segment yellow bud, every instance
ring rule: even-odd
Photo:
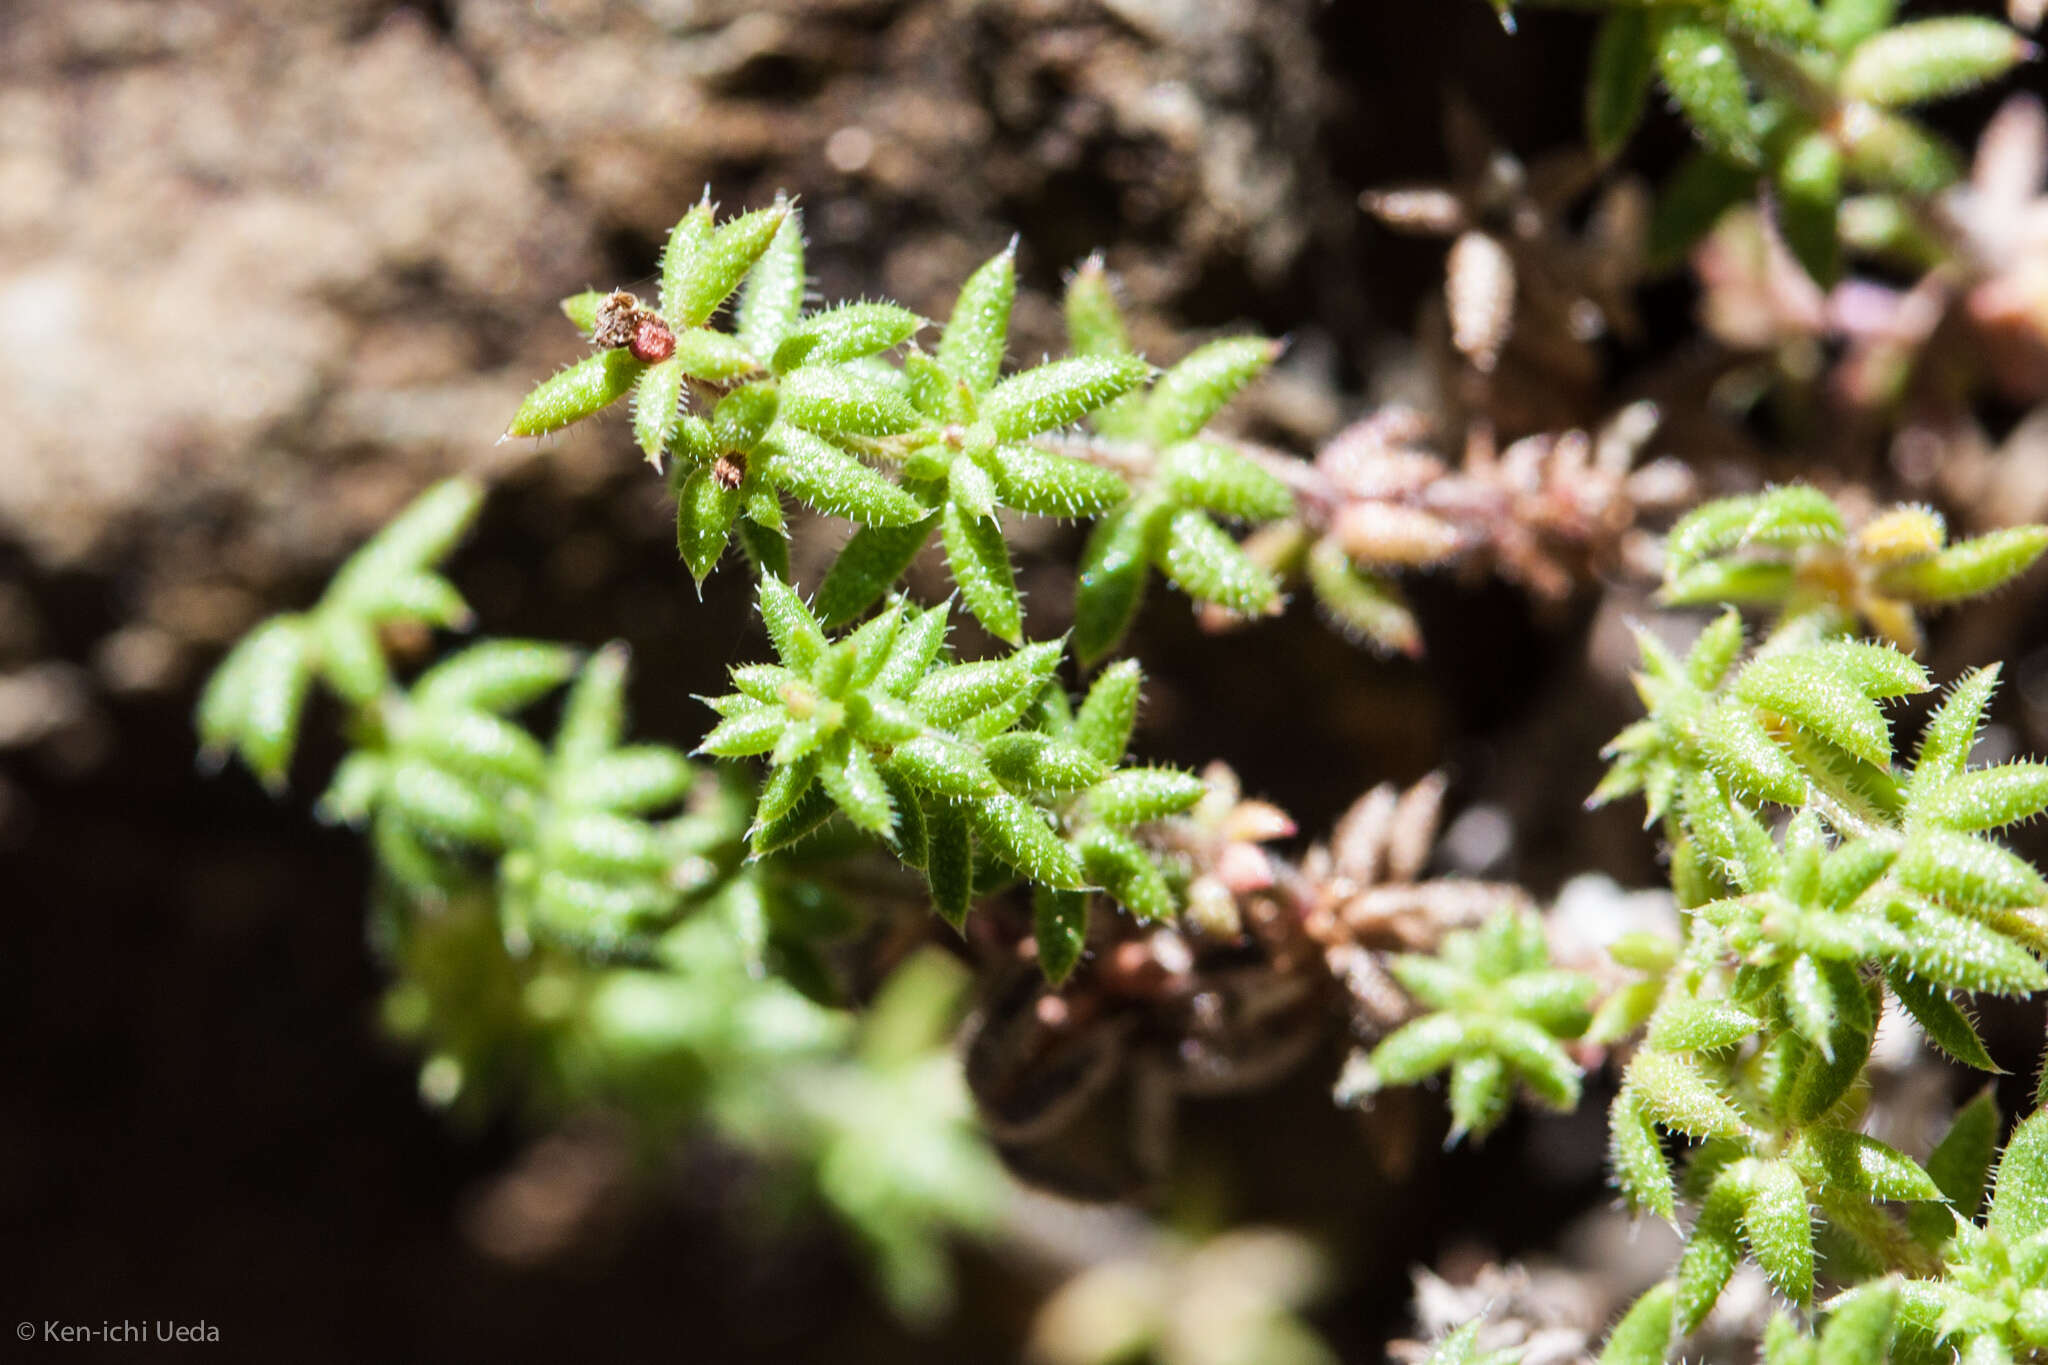
[[[1939,514],[1922,505],[1899,505],[1875,517],[1863,526],[1856,537],[1859,556],[1871,563],[1882,566],[1909,562],[1937,553],[1945,544],[1945,526]]]

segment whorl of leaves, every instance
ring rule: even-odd
[[[1659,86],[1692,128],[1700,147],[1663,186],[1650,235],[1655,256],[1675,260],[1731,206],[1767,188],[1784,240],[1810,274],[1826,287],[1840,274],[1841,238],[1836,221],[1846,194],[1860,188],[1873,206],[1906,207],[1941,190],[1959,175],[1959,159],[1946,143],[1903,110],[1970,91],[1998,79],[2035,53],[2018,32],[1987,18],[1951,16],[1896,23],[1894,0],[1622,0],[1528,0],[1605,11],[1592,48],[1585,108],[1589,144],[1602,160],[1617,157],[1634,134],[1653,86]]]
[[[1501,911],[1481,929],[1450,933],[1435,954],[1405,954],[1390,960],[1391,973],[1426,1012],[1389,1035],[1371,1052],[1363,1074],[1349,1077],[1350,1084],[1367,1093],[1386,1085],[1412,1085],[1438,1072],[1448,1071],[1453,1141],[1466,1133],[1482,1138],[1505,1118],[1518,1087],[1549,1108],[1566,1112],[1577,1106],[1581,1087],[1580,1069],[1563,1044],[1582,1035],[1590,1021],[1589,1001],[1596,984],[1585,974],[1551,967],[1540,918],[1528,911]]]
[[[1199,600],[1251,615],[1275,609],[1279,586],[1209,519],[1267,520],[1292,510],[1289,490],[1241,454],[1200,437],[1210,418],[1274,359],[1274,344],[1248,336],[1209,343],[1154,379],[1154,369],[1128,348],[1098,263],[1082,267],[1068,296],[1074,354],[1005,375],[1007,339],[1016,286],[1015,243],[972,272],[929,351],[919,341],[931,324],[890,302],[856,302],[804,313],[804,245],[797,210],[782,202],[715,227],[709,204],[694,207],[670,234],[658,304],[594,292],[564,300],[564,310],[600,348],[534,389],[506,433],[523,437],[554,432],[631,395],[636,439],[657,468],[672,457],[679,555],[701,584],[736,534],[763,572],[788,578],[783,497],[858,527],[820,583],[815,607],[826,626],[851,624],[884,598],[935,532],[964,606],[997,640],[1022,645],[1024,611],[999,513],[1097,519],[1077,610],[1079,651],[1090,661],[1108,651],[1127,625],[1149,564]],[[1051,438],[1093,417],[1098,431],[1147,443],[1159,457],[1137,494],[1115,468],[1057,449]],[[671,339],[650,353],[621,318]],[[738,290],[731,333],[713,329],[714,314]]]
[[[780,663],[734,668],[735,692],[708,701],[722,718],[701,743],[701,752],[727,760],[765,754],[770,765],[749,839],[756,856],[793,844],[837,813],[925,872],[936,909],[957,927],[976,895],[1017,877],[1054,894],[1100,888],[1143,919],[1169,914],[1176,906],[1163,868],[1128,832],[1185,811],[1203,795],[1200,780],[1177,770],[1121,766],[1136,713],[1138,673],[1130,664],[1104,671],[1074,713],[1056,676],[1063,647],[1056,642],[1031,645],[1000,658],[955,663],[946,645],[948,605],[919,609],[899,598],[858,628],[834,640],[794,589],[770,575],[760,582],[760,607]],[[1073,960],[1041,943],[1041,963],[1060,978]]]
[[[1706,505],[1671,532],[1666,595],[1688,601],[1741,599],[1779,607],[1780,623],[1752,650],[1734,608],[1705,628],[1682,657],[1644,630],[1636,685],[1648,713],[1608,746],[1613,764],[1592,803],[1638,793],[1667,840],[1688,936],[1677,954],[1634,961],[1651,979],[1618,995],[1626,1021],[1595,1023],[1596,1036],[1619,1037],[1637,1019],[1645,1028],[1610,1116],[1612,1173],[1635,1207],[1674,1219],[1681,1197],[1697,1209],[1675,1277],[1617,1327],[1604,1361],[1663,1360],[1666,1343],[1698,1328],[1745,1254],[1794,1302],[1813,1300],[1820,1263],[1878,1267],[1869,1284],[1836,1300],[1824,1331],[1773,1328],[1767,1360],[1880,1359],[1893,1333],[2015,1360],[2031,1349],[2017,1298],[2004,1316],[1964,1298],[1955,1267],[1980,1261],[1966,1218],[1977,1206],[1998,1122],[1983,1104],[1967,1109],[1925,1166],[1859,1132],[1860,1088],[1887,992],[1957,1062],[1997,1070],[1962,1001],[1971,994],[2028,995],[2048,988],[2048,880],[1993,836],[2048,809],[2048,764],[2024,760],[1974,767],[1968,763],[1997,681],[1996,667],[1965,675],[1930,713],[1911,759],[1898,752],[1885,704],[1932,688],[1926,670],[1900,649],[1843,637],[1858,621],[1884,622],[1872,600],[1909,607],[1982,593],[2007,581],[2037,559],[2048,532],[2022,527],[1951,546],[1924,509],[1896,509],[1851,532],[1834,503],[1809,488],[1786,488]],[[1933,1269],[1948,1262],[1948,1280],[1879,1281],[1884,1267]],[[1665,1154],[1666,1132],[1695,1143],[1677,1174]],[[1807,590],[1807,575],[1837,585],[1833,596]],[[1902,1218],[1876,1205],[1909,1204]]]

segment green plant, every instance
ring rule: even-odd
[[[927,1312],[944,1298],[940,1231],[989,1225],[999,1189],[938,1043],[957,984],[938,957],[910,958],[855,1024],[832,944],[881,918],[930,909],[958,930],[983,899],[1029,887],[1036,967],[1058,989],[1111,918],[1151,954],[1099,990],[1142,992],[1147,973],[1186,973],[1164,927],[1185,911],[1196,933],[1245,940],[1236,899],[1280,887],[1283,920],[1362,865],[1417,875],[1437,792],[1403,840],[1401,802],[1330,871],[1278,865],[1256,849],[1273,822],[1228,832],[1191,774],[1127,762],[1142,678],[1125,659],[1070,696],[1061,641],[1029,642],[999,510],[1095,519],[1081,562],[1074,645],[1086,663],[1114,650],[1155,569],[1200,602],[1246,617],[1277,610],[1283,570],[1303,569],[1333,611],[1389,643],[1409,638],[1386,569],[1447,560],[1478,540],[1450,518],[1313,478],[1205,428],[1276,355],[1262,339],[1213,341],[1161,373],[1131,353],[1099,264],[1078,271],[1065,300],[1074,355],[1002,374],[1015,271],[1008,250],[975,271],[929,354],[916,316],[885,302],[802,312],[802,237],[787,204],[715,225],[709,204],[690,210],[667,243],[658,304],[592,292],[564,304],[596,348],[529,396],[508,434],[544,435],[632,395],[634,434],[676,495],[678,552],[701,585],[736,534],[758,573],[757,601],[776,661],[738,665],[697,753],[726,762],[711,773],[668,746],[623,744],[624,651],[487,640],[397,683],[394,633],[468,624],[464,604],[435,569],[476,511],[479,490],[458,482],[431,491],[351,560],[316,607],[262,625],[223,662],[199,707],[206,754],[237,754],[274,789],[289,772],[307,697],[318,682],[344,706],[349,750],[319,807],[323,818],[367,828],[378,860],[378,933],[398,972],[388,1017],[429,1052],[422,1089],[442,1102],[621,1105],[659,1133],[694,1124],[796,1165],[875,1250],[898,1303]],[[1586,1057],[1632,1046],[1611,1116],[1614,1176],[1632,1205],[1668,1219],[1695,1208],[1681,1264],[1614,1328],[1605,1360],[1653,1361],[1700,1324],[1744,1255],[1827,1328],[1773,1327],[1772,1359],[1836,1359],[1892,1332],[1894,1358],[1953,1345],[1986,1362],[2042,1349],[2041,1118],[2026,1119],[2004,1157],[1986,1224],[1971,1222],[1997,1121],[1974,1107],[1925,1166],[1857,1131],[1867,1058],[1887,992],[1959,1063],[1992,1069],[1959,994],[2033,994],[2048,985],[2048,882],[1988,833],[2048,810],[2048,766],[1967,766],[1997,670],[1960,679],[1904,762],[1880,704],[1931,690],[1926,669],[1897,647],[1852,638],[1863,624],[1910,647],[1920,609],[1993,590],[2041,556],[2048,530],[2024,527],[1950,545],[1932,513],[1906,508],[1861,522],[1812,487],[1791,486],[1697,508],[1667,538],[1666,600],[1770,605],[1776,624],[1753,646],[1730,608],[1680,657],[1644,630],[1638,688],[1648,714],[1615,739],[1596,803],[1639,793],[1669,849],[1684,935],[1619,942],[1611,960],[1641,977],[1610,991],[1582,967],[1554,965],[1540,918],[1475,882],[1488,913],[1386,961],[1409,1013],[1346,1079],[1353,1099],[1449,1070],[1454,1137],[1495,1129],[1519,1087],[1556,1109],[1579,1103]],[[950,603],[919,607],[893,590],[935,528],[964,608],[1008,652],[960,661],[948,646]],[[789,577],[784,496],[860,526],[807,601]],[[1364,930],[1301,910],[1285,929],[1314,943],[1288,959],[1364,990]],[[1666,45],[1710,20],[1752,45],[1785,36],[1738,7],[1656,18]],[[565,684],[561,721],[546,745],[514,717]],[[1587,438],[1545,446],[1567,480],[1592,477]],[[1264,522],[1277,536],[1240,546],[1218,521]],[[1470,1333],[1442,1343],[1442,1359],[1484,1359]],[[880,876],[888,892],[841,893],[852,870]],[[1414,467],[1395,430],[1370,457]],[[732,332],[710,324],[737,291]]]
[[[1590,146],[1604,159],[1617,155],[1634,133],[1653,82],[1661,86],[1689,122],[1702,148],[1667,181],[1651,236],[1653,255],[1671,257],[1706,230],[1721,211],[1768,186],[1785,240],[1815,279],[1829,285],[1840,275],[1840,216],[1850,189],[1866,192],[1851,214],[1865,224],[1884,223],[1883,239],[1896,244],[1926,231],[1932,197],[1959,176],[1960,160],[1944,142],[1902,111],[1993,82],[2033,55],[2031,44],[1997,21],[1960,15],[1896,23],[1897,0],[1718,0],[1714,3],[1611,4],[1598,0],[1563,0],[1569,7],[1604,11],[1594,48],[1585,106]]]

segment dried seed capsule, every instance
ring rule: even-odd
[[[617,290],[606,296],[596,309],[591,334],[592,344],[605,349],[614,349],[630,345],[635,338],[639,321],[647,311],[636,296],[625,290]]]
[[[629,348],[635,358],[649,364],[657,364],[670,358],[675,353],[676,337],[670,327],[661,317],[651,312],[643,312],[635,321]]]
[[[711,464],[711,476],[720,486],[730,490],[739,489],[747,474],[747,458],[744,452],[728,451],[719,455]]]
[[[1505,248],[1491,236],[1478,232],[1465,232],[1453,245],[1447,263],[1446,296],[1455,345],[1481,373],[1492,373],[1513,325],[1516,282],[1514,266]]]
[[[1456,552],[1462,541],[1457,528],[1421,510],[1394,503],[1370,501],[1349,504],[1339,512],[1332,525],[1332,536],[1352,560],[1375,564],[1397,564],[1421,567],[1441,562]]]

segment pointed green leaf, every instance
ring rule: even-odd
[[[2025,860],[1985,838],[1940,829],[1923,828],[1910,835],[1893,871],[1901,883],[1928,896],[1963,905],[2018,908],[2048,902],[2048,882]]]
[[[1798,805],[1807,798],[1807,779],[1782,746],[1772,739],[1750,708],[1730,698],[1707,710],[1699,722],[1699,742],[1706,758],[1733,790],[1752,800],[1765,799],[1786,805]]]
[[[1845,148],[1850,175],[1872,189],[1912,196],[1926,196],[1938,193],[1957,179],[1962,170],[1955,152],[1946,142],[1905,117],[1864,105],[1850,130],[1853,134]]]
[[[807,284],[800,213],[791,207],[744,283],[735,319],[737,337],[752,355],[765,361],[799,321]]]
[[[826,643],[821,627],[795,590],[780,579],[764,576],[759,585],[759,610],[778,655],[786,666],[800,673],[807,673],[825,655]]]
[[[2022,944],[1976,919],[1953,913],[1926,902],[1897,902],[1888,916],[1900,939],[1886,948],[1886,957],[1942,984],[1960,990],[2019,995],[2048,989],[2048,969]]]
[[[693,771],[681,754],[663,747],[649,745],[620,748],[575,769],[557,787],[559,798],[566,805],[608,810],[624,814],[643,814],[679,803],[693,781]]]
[[[1163,448],[1195,437],[1234,395],[1265,372],[1279,355],[1281,345],[1260,336],[1224,338],[1201,346],[1159,376],[1144,403],[1144,415],[1148,435],[1154,444]]]
[[[819,770],[819,782],[838,807],[857,827],[884,838],[891,837],[895,826],[895,811],[889,790],[872,758],[862,745],[855,743],[846,746],[846,752],[836,758],[828,755]]]
[[[1418,623],[1398,585],[1388,576],[1355,567],[1337,543],[1325,537],[1316,541],[1305,558],[1309,581],[1319,606],[1347,637],[1363,641],[1383,651],[1418,657],[1424,652]]]
[[[450,772],[424,762],[406,761],[394,765],[386,789],[390,810],[425,834],[440,841],[495,849],[503,839],[498,804]]]
[[[2013,30],[1994,20],[1974,17],[1950,16],[1897,25],[1859,44],[1840,75],[1840,90],[1847,98],[1891,106],[1906,106],[1945,98],[1997,79],[2033,54],[2031,46]]]
[[[598,412],[629,393],[647,367],[623,348],[596,352],[563,369],[534,388],[519,407],[505,433],[507,437],[537,436],[559,430]]]
[[[1115,829],[1153,821],[1184,812],[1200,800],[1207,789],[1198,777],[1172,769],[1139,768],[1117,771],[1088,791],[1085,805],[1092,816]]]
[[[1710,23],[1695,18],[1660,18],[1655,41],[1658,72],[1665,86],[1705,144],[1718,155],[1745,166],[1754,166],[1761,160],[1761,149],[1753,129],[1747,83],[1733,43]]]
[[[1615,1100],[1610,1112],[1609,1157],[1614,1183],[1632,1206],[1669,1220],[1675,1217],[1675,1185],[1652,1118],[1630,1091],[1624,1090]]]
[[[1062,647],[1056,642],[1042,642],[1025,648],[1003,658],[953,665],[928,673],[910,693],[909,701],[934,727],[956,729],[971,718],[1016,701],[1020,693],[1034,695],[1055,670]]]
[[[1053,890],[1041,886],[1034,889],[1034,932],[1040,968],[1048,982],[1056,988],[1064,983],[1080,959],[1085,943],[1089,898],[1085,893]]]
[[[2000,665],[1995,664],[1966,674],[1956,682],[1923,731],[1914,769],[1914,785],[1963,773],[1990,700],[1999,680]]]
[[[942,651],[948,623],[948,609],[944,603],[920,613],[912,613],[898,629],[892,641],[887,658],[874,679],[875,686],[885,694],[899,698],[908,696],[913,687],[929,670]]]
[[[1948,990],[1904,971],[1895,970],[1888,974],[1888,981],[1894,993],[1934,1045],[1954,1059],[1978,1070],[1995,1073],[2001,1070],[1989,1054],[1968,1015],[1956,1004]]]
[[[1108,767],[1086,751],[1036,731],[1017,731],[999,736],[983,745],[983,753],[997,779],[1013,790],[1065,794],[1079,791],[1095,784],[1108,774]]]
[[[1246,555],[1242,548],[1200,511],[1182,509],[1172,512],[1154,557],[1155,566],[1169,579],[1195,599],[1216,605],[1242,616],[1259,616],[1278,610],[1279,586],[1270,572]]]
[[[1295,499],[1285,483],[1244,454],[1214,441],[1186,441],[1167,450],[1157,464],[1156,475],[1168,495],[1177,503],[1237,520],[1268,521],[1292,514]]]
[[[1470,1040],[1467,1023],[1455,1014],[1438,1013],[1423,1016],[1404,1025],[1381,1041],[1371,1053],[1371,1065],[1381,1083],[1389,1085],[1412,1085],[1445,1068],[1467,1049]]]
[[[1761,1033],[1764,1021],[1726,1001],[1689,999],[1677,996],[1660,1007],[1654,1017],[1649,1037],[1650,1047],[1672,1052],[1713,1051],[1734,1046]]]
[[[1816,130],[1797,138],[1773,168],[1777,191],[1777,221],[1780,235],[1806,272],[1824,288],[1832,288],[1840,276],[1841,236],[1838,226],[1844,164],[1839,145],[1829,134]]]
[[[1096,356],[1129,354],[1131,350],[1123,320],[1101,257],[1095,254],[1084,261],[1068,284],[1064,300],[1064,311],[1070,346],[1075,354]]]
[[[559,305],[563,313],[579,331],[587,337],[595,328],[599,311],[609,292],[604,290],[588,290],[562,299]]]
[[[1131,838],[1097,825],[1083,832],[1077,841],[1084,871],[1089,881],[1101,885],[1118,903],[1139,920],[1151,921],[1169,919],[1177,908],[1173,892],[1152,857]]]
[[[789,212],[787,204],[778,205],[744,214],[718,227],[700,247],[690,252],[681,269],[672,272],[665,259],[663,275],[663,314],[679,326],[699,326],[712,316],[740,284],[776,236]]]
[[[1113,765],[1120,762],[1128,750],[1142,695],[1143,672],[1135,660],[1120,660],[1103,671],[1092,685],[1075,719],[1073,740],[1103,763]]]
[[[1888,593],[1924,603],[1953,602],[1991,592],[2029,569],[2048,546],[2048,526],[2021,526],[2001,530],[1951,545],[1930,557],[1886,568],[1879,576],[1879,588]]]
[[[1889,1359],[1898,1302],[1896,1289],[1880,1282],[1848,1303],[1839,1303],[1830,1313],[1827,1326],[1822,1335],[1817,1365],[1867,1365]]]
[[[635,437],[647,459],[659,468],[680,417],[680,401],[686,370],[676,357],[648,367],[634,389],[634,423]]]
[[[1809,1184],[1832,1193],[1856,1195],[1873,1200],[1922,1201],[1941,1199],[1941,1192],[1927,1173],[1903,1153],[1862,1134],[1835,1127],[1814,1127],[1799,1135],[1790,1156]]]
[[[545,782],[548,767],[546,755],[539,743],[526,730],[487,711],[449,708],[417,711],[404,729],[403,746],[408,755],[424,758],[469,783],[480,786],[493,781],[538,788]]]
[[[552,861],[566,870],[604,880],[666,873],[676,860],[671,845],[656,829],[644,822],[602,812],[579,812],[556,820],[549,829],[544,850]]]
[[[1000,373],[1011,310],[1016,288],[1015,255],[1016,241],[971,273],[963,286],[938,347],[937,358],[943,369],[976,395],[989,391]]]
[[[739,490],[725,486],[708,467],[700,466],[689,472],[678,493],[676,533],[678,551],[696,583],[701,585],[714,569],[726,549],[740,504]]]
[[[1586,120],[1589,143],[1595,155],[1603,161],[1612,159],[1624,147],[1638,124],[1656,62],[1648,11],[1624,8],[1611,11],[1602,21],[1593,47],[1586,99]]]
[[[1456,1142],[1467,1133],[1483,1138],[1505,1119],[1514,1096],[1506,1066],[1499,1057],[1486,1053],[1461,1056],[1452,1063],[1448,1095],[1453,1123],[1449,1141]]]
[[[390,766],[386,756],[360,750],[348,755],[338,767],[329,785],[316,804],[315,815],[322,823],[360,827],[369,817],[382,797]]]
[[[2048,808],[2048,762],[2017,762],[1969,771],[1925,786],[1916,781],[1908,809],[1909,819],[1924,821],[1957,831],[1980,831],[1994,829],[2034,818]]]
[[[1760,1268],[1779,1291],[1801,1305],[1811,1300],[1814,1286],[1815,1254],[1811,1219],[1804,1186],[1799,1176],[1786,1161],[1757,1162],[1742,1217],[1745,1239]]]
[[[338,610],[324,610],[310,618],[319,670],[333,691],[344,700],[360,705],[371,702],[390,686],[390,673],[373,623],[364,617]]]
[[[1665,539],[1665,576],[1670,577],[1743,544],[1743,537],[1763,500],[1761,493],[1746,493],[1740,497],[1721,497],[1700,505],[1680,518]]]
[[[1718,686],[1742,652],[1744,641],[1742,618],[1739,612],[1730,607],[1702,631],[1685,657],[1684,670],[1687,680],[1700,690],[1710,690]]]
[[[1077,890],[1087,885],[1080,866],[1071,849],[1051,830],[1044,811],[1008,793],[1000,791],[970,806],[968,815],[978,836],[988,850],[1036,886],[1061,890]]]
[[[1496,1016],[1485,1021],[1482,1032],[1487,1048],[1505,1062],[1539,1102],[1556,1111],[1568,1112],[1576,1108],[1582,1091],[1579,1069],[1559,1043],[1540,1027],[1522,1019]]]
[[[403,622],[460,630],[467,629],[473,622],[473,614],[453,584],[440,575],[426,572],[399,573],[377,586],[367,588],[349,604],[350,609],[372,623]]]
[[[768,477],[779,486],[820,513],[847,518],[865,525],[899,526],[921,521],[931,513],[928,507],[873,468],[820,437],[786,423],[771,428],[761,447],[770,457]]]
[[[1025,446],[1006,446],[995,457],[995,486],[1002,505],[1036,515],[1074,518],[1095,516],[1125,501],[1130,492],[1122,477],[1112,470],[1074,458]]]
[[[208,743],[222,743],[230,738],[250,769],[273,791],[282,789],[294,751],[305,702],[313,677],[311,658],[314,646],[302,617],[275,617],[244,640],[223,665],[201,709],[202,734],[218,734],[221,739],[208,738]]]
[[[1825,659],[1802,652],[1757,657],[1735,679],[1733,693],[1751,704],[1773,711],[1854,755],[1882,768],[1890,759],[1889,729],[1875,702],[1846,683]]]
[[[791,372],[780,381],[780,414],[785,420],[822,435],[853,434],[879,437],[917,430],[922,420],[907,400],[888,389],[877,387],[858,371],[845,365],[807,367]]]
[[[684,291],[713,235],[713,207],[707,202],[700,202],[685,213],[671,232],[665,244],[660,263],[659,310],[664,317],[673,320],[682,317]]]
[[[748,848],[753,857],[759,858],[796,843],[816,830],[833,815],[837,807],[821,784],[816,781],[816,763],[806,762],[775,770],[762,792],[762,801],[773,813],[759,813],[748,833]],[[770,795],[776,799],[769,806]]]
[[[762,371],[760,363],[739,339],[702,327],[684,329],[676,335],[672,359],[682,374],[710,384],[727,384]]]
[[[991,635],[1015,646],[1022,641],[1022,602],[1017,592],[1006,542],[997,520],[972,516],[955,500],[949,500],[942,510],[942,537],[951,573],[970,612]]]
[[[476,518],[483,499],[483,486],[470,478],[452,478],[426,489],[342,566],[323,598],[323,604],[345,605],[381,617],[388,614],[372,610],[373,604],[389,600],[396,584],[445,558]]]
[[[928,849],[926,866],[935,908],[956,930],[962,928],[972,901],[973,857],[969,826],[964,808],[948,801],[937,801],[924,804]]]
[[[779,707],[763,707],[728,717],[712,729],[698,745],[698,752],[725,758],[736,758],[769,753],[775,748],[789,722],[789,715]]]
[[[415,704],[426,709],[472,708],[504,714],[523,708],[572,677],[580,664],[578,652],[559,645],[517,640],[489,640],[473,645],[435,665],[415,681],[411,694]]]
[[[2048,1230],[2048,1111],[2038,1111],[2018,1124],[1998,1164],[1986,1230],[2012,1248]]]
[[[923,319],[906,309],[889,303],[864,302],[841,305],[812,316],[786,335],[773,352],[773,368],[780,373],[805,365],[835,364],[884,352],[908,340],[923,324]]]
[[[1155,533],[1170,515],[1169,505],[1142,497],[1110,511],[1092,529],[1081,556],[1074,612],[1075,651],[1084,664],[1091,664],[1116,647],[1127,630],[1143,594]]]
[[[929,513],[914,521],[892,526],[865,525],[845,544],[821,583],[814,606],[824,625],[835,628],[850,622],[881,598],[907,571],[938,521],[938,513]]]
[[[1599,1358],[1598,1365],[1664,1365],[1670,1340],[1677,1287],[1670,1281],[1663,1281],[1644,1292],[1612,1330]]]
[[[1151,370],[1137,357],[1080,357],[1051,361],[1003,380],[981,400],[979,415],[1000,442],[1016,442],[1037,434],[1069,425],[1142,383]]]
[[[999,786],[976,750],[941,734],[930,733],[900,745],[891,754],[890,765],[918,787],[937,795],[963,801],[990,799],[999,794]]]
[[[1769,489],[1748,502],[1753,509],[1742,530],[1741,543],[1793,550],[1809,544],[1839,544],[1845,536],[1845,526],[1839,509],[1832,498],[1810,485],[1792,484]]]
[[[1676,1275],[1675,1325],[1681,1333],[1691,1333],[1703,1323],[1740,1260],[1738,1229],[1749,1192],[1748,1171],[1751,1163],[1741,1162],[1722,1173],[1710,1188],[1687,1242]]]
[[[711,417],[711,444],[715,453],[751,452],[767,432],[781,409],[778,386],[759,381],[733,390],[720,399]]]
[[[1698,1138],[1740,1138],[1749,1130],[1741,1114],[1703,1070],[1688,1059],[1672,1053],[1646,1049],[1638,1052],[1628,1070],[1628,1087],[1646,1113],[1669,1129]]]

